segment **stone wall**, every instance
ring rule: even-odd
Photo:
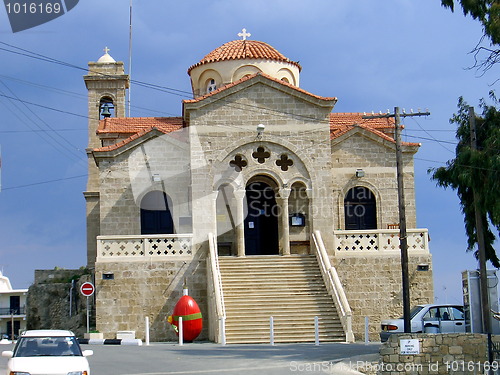
[[[451,333],[449,334],[396,334],[391,336],[387,342],[383,344],[380,350],[380,361],[378,365],[379,370],[376,374],[383,375],[394,375],[405,374],[409,375],[446,374],[464,375],[469,374],[483,374],[486,366],[487,371],[489,364],[488,357],[487,334]],[[400,354],[400,339],[415,339],[419,341],[419,354],[408,355]],[[498,363],[494,361],[491,364],[493,369],[498,369]],[[493,342],[500,342],[500,336],[493,336]]]
[[[136,338],[145,340],[145,318],[149,316],[151,341],[175,341],[177,337],[172,327],[167,321],[168,316],[172,314],[175,305],[182,295],[183,284],[185,280],[189,289],[189,295],[193,297],[201,309],[204,327],[199,340],[208,339],[208,324],[206,270],[206,258],[200,259],[196,258],[181,260],[177,259],[170,261],[163,260],[127,262],[96,262],[96,293],[97,297],[96,308],[96,327],[98,331],[103,333],[105,338],[116,338],[116,331],[136,331]],[[103,279],[103,274],[112,274],[114,279]]]
[[[383,139],[363,129],[359,129],[357,133],[351,133],[332,141],[332,157],[335,197],[338,208],[335,212],[335,229],[344,229],[344,198],[350,188],[360,186],[370,189],[375,196],[377,207],[377,228],[387,229],[389,224],[399,223],[396,163],[396,155],[394,143]],[[407,228],[416,228],[416,216],[414,184],[413,154],[417,151],[417,147],[405,147],[403,157]],[[364,170],[364,177],[358,178],[355,175],[357,168]]]
[[[382,319],[396,318],[402,315],[403,310],[402,303],[402,280],[400,256],[389,256],[365,255],[363,256],[348,256],[344,258],[332,257],[331,262],[336,269],[343,286],[353,314],[353,329],[356,340],[364,340],[365,324],[365,317],[369,317],[369,329],[370,341],[379,341],[380,323]],[[423,263],[431,265],[431,254],[414,256],[410,252],[409,259],[409,269],[411,306],[419,304],[432,303],[434,299],[433,287],[432,266],[426,271],[417,271],[417,265]]]
[[[29,287],[27,298],[27,329],[67,329],[72,331],[81,338],[86,331],[86,298],[81,295],[80,290],[80,286],[87,281],[91,281],[91,276],[86,269],[74,270],[35,270],[35,283]],[[90,298],[91,314],[92,312],[93,298]],[[71,281],[74,280],[73,286]]]

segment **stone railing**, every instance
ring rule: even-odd
[[[339,278],[336,270],[331,264],[321,236],[321,232],[317,230],[313,232],[314,247],[317,260],[326,286],[329,293],[332,297],[338,312],[346,337],[346,342],[355,342],[352,327],[352,312],[350,307],[341,282]]]
[[[215,316],[211,316],[211,321],[210,328],[213,330],[212,335],[212,340],[223,345],[226,345],[225,322],[226,317],[221,275],[220,273],[216,237],[211,233],[209,233],[209,256],[207,257],[208,283],[208,293],[209,301],[212,305],[213,311],[215,312]]]
[[[334,249],[336,254],[344,256],[349,255],[388,254],[399,254],[400,250],[399,229],[377,229],[375,230],[338,230],[334,231]],[[427,229],[408,229],[407,233],[408,253],[429,253],[429,238]]]
[[[143,260],[153,258],[169,258],[192,257],[192,234],[177,234],[175,235],[134,235],[112,236],[97,236],[97,261],[101,262],[106,261],[118,261]]]

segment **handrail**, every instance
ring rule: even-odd
[[[220,270],[216,244],[215,237],[212,233],[209,233],[209,258],[211,274],[212,278],[215,301],[215,305],[217,318],[220,323],[219,330],[217,337],[219,337],[219,342],[225,344],[225,319],[226,317],[224,300]]]
[[[313,231],[313,238],[315,246],[316,255],[328,292],[332,297],[339,313],[345,334],[346,334],[346,342],[354,342],[354,335],[352,329],[352,313],[341,282],[338,276],[336,269],[332,266],[329,258],[319,230]]]

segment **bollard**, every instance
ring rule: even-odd
[[[150,333],[149,328],[150,330],[149,323],[149,317],[145,317],[145,341],[146,345],[149,345],[150,343],[150,339],[149,335]]]
[[[184,318],[180,317],[178,319],[179,340],[179,346],[182,346],[183,344],[183,319]]]
[[[365,344],[366,346],[369,342],[369,318],[367,315],[365,318]]]
[[[225,346],[226,344],[225,324],[225,317],[221,317],[219,321],[220,322],[220,326],[219,326],[221,341],[221,345]]]
[[[274,320],[273,316],[270,316],[270,344],[274,346]]]
[[[318,346],[319,346],[319,320],[318,316],[316,316],[314,317],[315,327],[315,345]]]

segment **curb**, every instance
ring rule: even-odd
[[[100,345],[122,345],[137,346],[141,346],[143,345],[142,340],[138,339],[78,339],[79,344]]]
[[[345,358],[335,361],[334,364],[331,368],[330,374],[335,375],[360,375],[375,374],[377,373],[376,369],[378,364],[379,354],[375,353],[376,354],[369,354],[361,355],[350,357]]]

